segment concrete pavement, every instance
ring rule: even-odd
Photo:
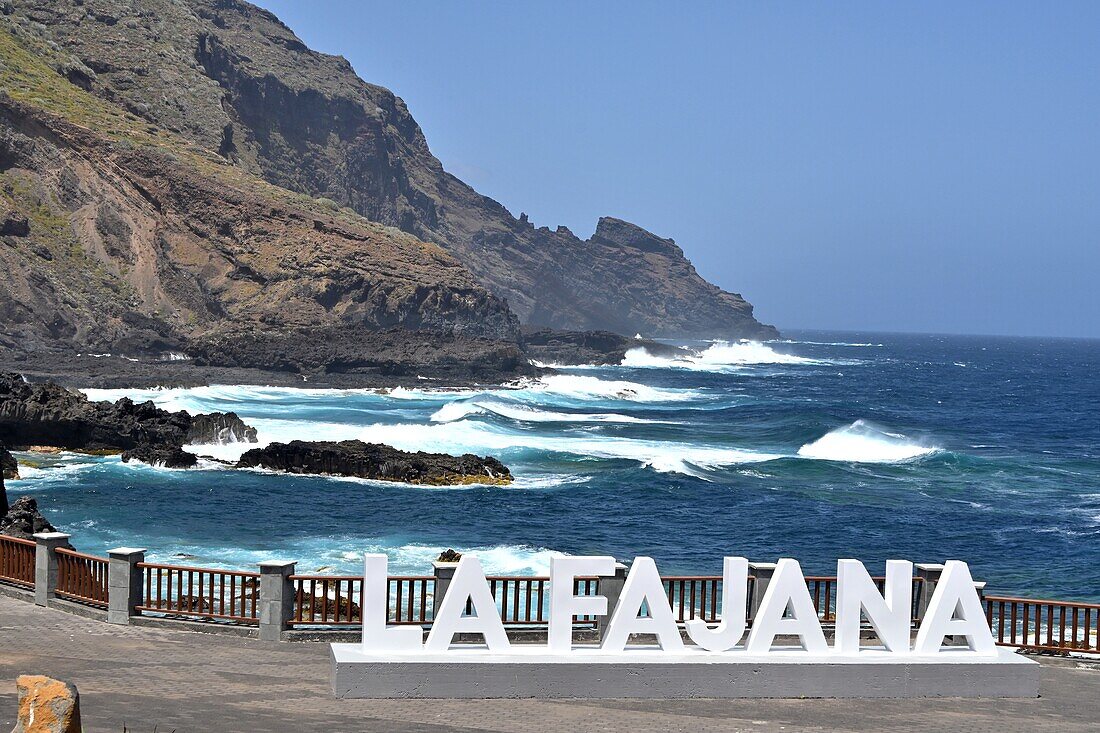
[[[110,625],[0,595],[0,731],[14,727],[16,675],[37,672],[75,683],[81,693],[84,730],[142,733],[236,732],[263,733],[314,731],[492,731],[502,733],[616,731],[953,731],[1055,731],[1069,733],[1100,730],[1100,664],[1064,659],[1043,658],[1042,697],[1030,700],[691,700],[669,701],[621,700],[335,700],[329,689],[328,644],[267,642],[168,629]]]

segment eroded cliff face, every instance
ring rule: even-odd
[[[564,228],[536,228],[444,171],[402,100],[386,89],[359,80],[345,59],[311,51],[271,14],[239,0],[58,0],[49,4],[15,0],[7,20],[24,34],[57,48],[54,66],[72,83],[274,185],[329,201],[446,249],[526,323],[573,329],[604,329],[657,336],[767,337],[776,331],[755,321],[750,303],[703,280],[675,244],[618,219],[602,219],[593,238],[583,241]]]
[[[371,222],[350,210],[276,187],[165,127],[151,124],[59,76],[50,48],[17,27],[18,38],[0,30],[0,246],[0,347],[33,351],[58,347],[140,354],[179,350],[218,334],[312,327],[378,330],[394,328],[443,332],[465,337],[516,341],[519,322],[502,299],[486,290],[471,273],[441,248],[394,228]]]

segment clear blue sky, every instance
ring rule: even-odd
[[[752,300],[761,319],[783,327],[1014,334],[1100,336],[1100,2],[651,3],[647,2],[382,2],[261,0],[313,48],[349,58],[360,76],[403,97],[446,168],[539,226],[564,224],[585,238],[601,215],[621,217],[679,242],[707,278]]]

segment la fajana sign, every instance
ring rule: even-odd
[[[616,560],[602,556],[554,557],[550,564],[548,629],[545,643],[514,643],[508,636],[479,560],[473,554],[462,557],[439,604],[427,637],[421,627],[388,625],[389,588],[386,555],[366,555],[360,644],[332,644],[332,687],[337,697],[485,698],[489,697],[592,698],[789,697],[1032,697],[1038,694],[1038,664],[995,643],[967,564],[947,561],[921,621],[913,634],[913,564],[902,560],[888,560],[881,590],[861,561],[838,560],[834,624],[829,642],[797,560],[781,558],[776,566],[750,625],[746,619],[749,562],[743,557],[724,557],[720,622],[709,623],[695,617],[679,628],[655,562],[646,556],[634,559],[613,609],[604,595],[576,595],[575,579],[614,576]],[[598,644],[574,643],[573,617],[596,616],[607,619]],[[457,635],[484,639],[482,643],[455,643]]]
[[[882,593],[860,560],[838,560],[834,643],[829,646],[798,561],[780,559],[746,638],[746,595],[748,583],[748,559],[741,557],[725,557],[723,570],[722,621],[714,626],[696,618],[686,622],[686,633],[695,646],[708,652],[742,651],[753,654],[801,652],[850,656],[873,650],[897,655],[949,653],[996,657],[997,651],[967,564],[948,560],[915,637],[911,640],[913,569],[911,561],[888,560]],[[655,636],[657,644],[644,650],[651,653],[680,653],[686,648],[654,559],[640,556],[633,562],[614,610],[608,608],[608,599],[599,595],[574,595],[575,578],[610,576],[616,571],[613,557],[570,556],[551,558],[548,635],[544,651],[556,655],[593,652],[624,653],[631,635],[644,634]],[[507,652],[512,648],[479,560],[469,554],[460,560],[425,641],[420,627],[387,626],[388,592],[387,556],[367,555],[365,561],[362,650],[366,651],[411,654],[428,652],[449,653],[456,634],[482,634],[486,652]],[[605,616],[611,613],[606,633],[598,647],[573,645],[573,616]],[[881,643],[873,647],[860,647],[860,629],[864,617]],[[778,637],[796,639],[796,645],[774,646]],[[965,646],[943,644],[948,637],[965,640]]]

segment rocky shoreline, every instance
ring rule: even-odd
[[[269,386],[347,388],[440,387],[454,388],[500,386],[522,379],[551,374],[554,370],[537,364],[618,364],[629,349],[641,347],[656,355],[671,356],[684,351],[677,346],[603,331],[564,331],[549,329],[528,329],[513,343],[416,332],[394,331],[369,334],[356,331],[326,335],[315,329],[307,333],[287,332],[225,336],[181,352],[93,354],[64,351],[0,351],[0,372],[17,372],[32,382],[52,382],[61,386],[82,388],[195,387],[216,384]]]
[[[194,416],[185,411],[169,412],[156,407],[152,402],[136,403],[126,397],[114,402],[93,402],[81,393],[52,383],[34,384],[27,382],[19,373],[0,373],[0,441],[14,449],[42,446],[91,453],[118,453],[147,448],[180,448],[184,445],[226,442],[257,442],[256,431],[233,413],[216,413]]]
[[[152,402],[136,403],[125,397],[112,403],[91,401],[81,392],[51,382],[33,383],[17,372],[0,372],[0,534],[28,538],[35,532],[54,530],[31,497],[22,497],[9,506],[3,479],[19,479],[18,464],[9,449],[41,452],[62,450],[100,455],[119,454],[124,462],[137,461],[165,468],[194,468],[201,456],[184,450],[182,446],[258,442],[257,430],[232,413],[191,414],[185,411],[171,412],[156,407]],[[311,442],[296,440],[246,451],[234,467],[267,469],[298,474],[335,475],[427,485],[487,484],[506,485],[512,482],[511,471],[497,459],[469,454],[459,456],[422,452],[410,453],[384,445],[353,440],[338,442]]]
[[[466,454],[459,456],[437,453],[401,451],[386,445],[353,440],[334,442],[312,442],[295,440],[288,443],[273,443],[263,448],[254,448],[244,453],[237,464],[237,468],[262,468],[296,474],[333,475],[438,486],[476,483],[502,485],[510,484],[514,478],[508,468],[495,458]]]

